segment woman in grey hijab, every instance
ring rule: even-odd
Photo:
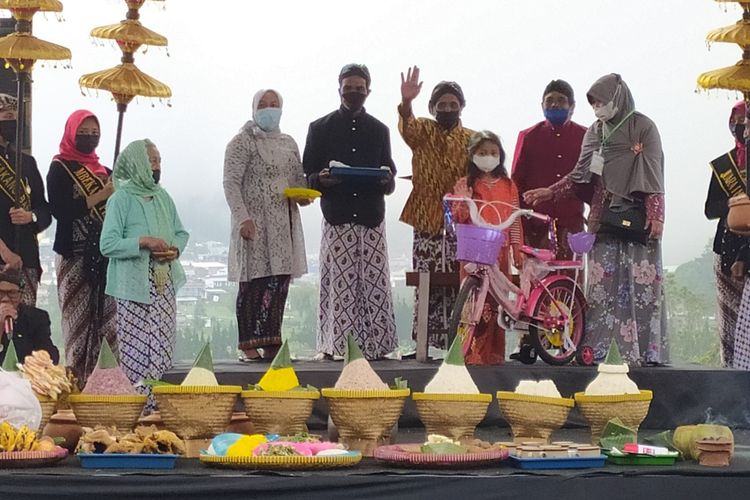
[[[630,364],[656,365],[666,363],[669,357],[664,297],[661,246],[664,216],[664,188],[663,173],[664,159],[659,132],[651,119],[636,111],[633,97],[619,74],[608,74],[597,80],[588,91],[587,96],[597,118],[585,134],[579,160],[573,171],[551,187],[527,191],[523,200],[532,205],[545,201],[562,199],[582,193],[585,185],[593,187],[587,230],[597,233],[596,242],[589,256],[586,327],[585,343],[593,347],[596,362],[602,361],[611,342],[616,340],[622,354]],[[635,226],[627,227],[628,221],[635,222]]]
[[[239,284],[236,306],[239,333],[238,348],[241,352],[240,360],[246,362],[273,359],[282,343],[281,332],[284,310],[291,280],[307,272],[303,231],[298,206],[309,204],[309,200],[287,198],[284,193],[285,188],[307,186],[297,145],[292,137],[280,131],[283,102],[281,95],[276,90],[262,89],[255,94],[252,107],[253,119],[245,124],[226,147],[223,182],[225,196],[231,212],[231,233],[228,260],[228,280]]]

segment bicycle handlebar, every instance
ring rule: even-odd
[[[465,202],[469,208],[470,218],[475,225],[486,227],[498,230],[503,230],[511,226],[517,218],[522,216],[539,220],[549,224],[552,219],[549,215],[542,214],[529,209],[520,209],[508,203],[500,201],[482,202],[484,205],[501,204],[511,207],[515,210],[506,220],[497,225],[486,222],[480,215],[481,209],[477,208],[476,200],[466,197],[461,197],[447,195],[442,198],[447,202]]]

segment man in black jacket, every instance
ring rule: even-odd
[[[370,92],[371,78],[366,65],[348,64],[339,73],[340,108],[310,124],[302,163],[310,187],[322,191],[321,208],[324,216],[320,257],[320,302],[317,347],[320,357],[328,359],[344,354],[347,334],[353,336],[368,359],[378,359],[393,351],[397,345],[384,222],[385,206],[384,196],[393,192],[395,168],[391,155],[389,131],[385,125],[367,113],[363,105]],[[329,169],[332,160],[352,168]]]
[[[0,348],[0,364],[4,361],[10,339],[12,337],[19,361],[23,362],[24,358],[36,350],[46,350],[55,364],[59,363],[59,352],[51,339],[50,320],[46,311],[21,303],[22,290],[20,286],[20,277],[18,271],[7,269],[0,271],[0,324],[2,328],[0,332]]]

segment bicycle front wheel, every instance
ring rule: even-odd
[[[540,297],[533,310],[532,319],[529,324],[529,338],[539,357],[549,364],[554,365],[563,365],[568,363],[575,357],[577,347],[582,343],[584,334],[584,320],[585,300],[580,291],[571,280],[557,280],[547,286],[547,290]]]
[[[450,319],[448,331],[448,344],[445,348],[450,348],[457,335],[460,337],[465,353],[473,337],[476,324],[473,322],[472,317],[476,307],[481,286],[481,280],[476,276],[469,275],[465,278],[462,284],[455,304]]]

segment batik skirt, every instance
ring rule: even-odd
[[[714,270],[716,282],[718,309],[718,325],[720,344],[721,365],[725,367],[734,367],[734,354],[736,341],[735,334],[737,330],[738,314],[743,296],[743,288],[744,280],[738,280],[729,275],[722,272],[721,256],[717,255],[714,262]],[[744,334],[750,334],[750,324],[746,326],[744,324],[750,322],[749,316],[741,328]],[[746,307],[750,308],[750,301]],[[750,315],[750,309],[746,312]]]
[[[56,264],[58,295],[62,318],[62,331],[64,342],[66,366],[70,367],[77,378],[81,389],[85,386],[86,380],[96,365],[102,341],[105,337],[116,355],[118,351],[116,328],[116,305],[114,299],[104,293],[105,283],[93,280],[85,270],[84,258],[81,254],[67,258],[57,257]]]
[[[585,344],[593,347],[595,360],[599,363],[605,359],[611,341],[616,341],[623,358],[628,364],[666,363],[669,359],[664,282],[660,241],[650,239],[647,246],[614,238],[597,236],[597,240],[589,256],[588,283]]]
[[[290,275],[279,275],[259,278],[246,282],[240,282],[236,305],[236,312],[238,324],[239,336],[238,349],[244,349],[280,346],[282,342],[281,331],[285,306],[291,279]]]
[[[138,384],[145,379],[159,380],[165,372],[172,367],[176,338],[176,300],[174,288],[170,279],[160,294],[151,276],[150,281],[150,304],[121,299],[116,299],[117,309],[117,333],[120,355],[120,365],[128,378],[136,387],[139,392],[148,395],[146,413],[154,412],[155,406],[150,385]]]
[[[380,358],[397,348],[397,339],[384,222],[373,228],[355,224],[330,225],[324,220],[322,226],[322,238],[320,252],[320,302],[317,347],[318,352],[330,355],[344,355],[347,335],[353,335],[368,360]]]
[[[38,286],[40,279],[40,271],[35,268],[22,268],[22,274],[23,286],[22,290],[21,303],[34,307],[36,306]]]
[[[413,270],[419,272],[455,272],[459,269],[456,260],[456,243],[455,234],[451,232],[445,236],[415,231],[413,235]],[[457,295],[457,289],[436,287],[430,290],[428,310],[428,332],[432,333],[429,338],[429,344],[437,348],[446,349],[446,336],[433,333],[431,332],[447,331],[448,324]],[[417,328],[418,294],[415,295],[412,338],[416,340]]]

